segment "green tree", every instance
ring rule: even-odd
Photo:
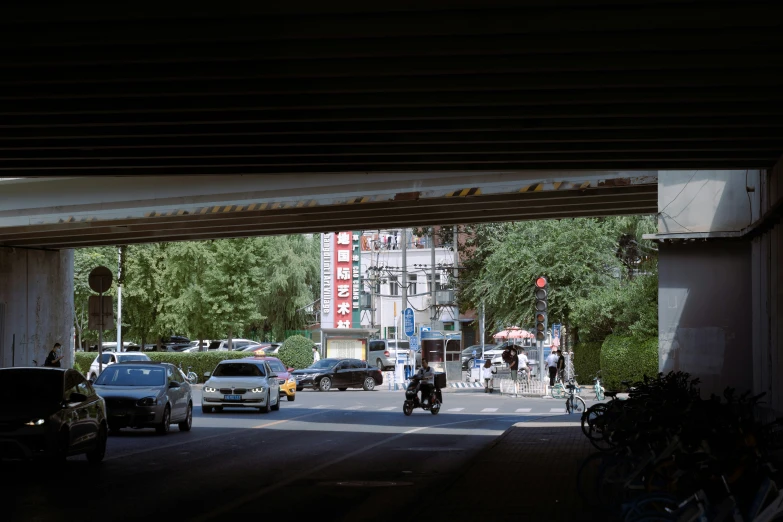
[[[135,339],[142,345],[161,336],[165,330],[160,319],[160,307],[166,298],[161,282],[162,278],[161,274],[166,264],[167,258],[167,243],[159,244],[131,245],[126,250],[124,265],[125,271],[123,289],[123,331],[127,332],[127,338]]]

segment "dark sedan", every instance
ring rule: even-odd
[[[381,370],[373,366],[369,366],[367,362],[356,359],[346,359],[326,358],[318,361],[308,368],[295,370],[292,374],[296,380],[296,388],[299,392],[305,387],[310,387],[322,391],[328,391],[333,388],[343,391],[349,388],[362,388],[367,391],[373,390],[378,385],[383,384],[383,378]]]
[[[0,368],[0,385],[3,389],[4,405],[0,414],[0,458],[18,459],[47,458],[62,460],[72,455],[85,454],[91,463],[98,463],[104,459],[107,441],[107,424],[104,400],[97,394],[89,382],[78,372],[71,369],[51,368]]]
[[[190,431],[192,424],[192,413],[193,407],[190,385],[180,370],[171,363],[145,362],[120,362],[106,368],[95,382],[95,391],[106,400],[106,404],[110,431],[116,432],[122,428],[144,428],[153,427],[161,435],[168,434],[171,423],[177,423],[180,431]]]

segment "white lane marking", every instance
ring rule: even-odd
[[[192,522],[202,522],[215,519],[231,511],[272,492],[287,486],[306,477],[316,474],[325,469],[331,468],[346,460],[348,460],[382,445],[392,442],[409,434],[416,433],[423,430],[474,422],[482,422],[475,419],[459,421],[416,428],[397,434],[343,455],[325,463],[279,481],[274,484],[255,491],[226,504],[212,511],[191,519]]]
[[[324,409],[333,407],[333,405],[319,405],[312,408],[313,409]]]
[[[457,412],[462,411],[466,408],[451,408],[446,411]]]
[[[499,409],[497,408],[485,408],[481,410],[482,413],[489,412],[495,412]]]
[[[397,409],[397,406],[392,406],[388,407],[380,408],[379,411],[392,411]]]
[[[565,408],[551,408],[550,411],[550,413],[565,413]]]
[[[357,410],[365,408],[365,406],[361,406],[355,406],[344,408],[344,410]]]
[[[520,408],[515,410],[516,413],[527,413],[531,412],[532,409],[530,408]]]

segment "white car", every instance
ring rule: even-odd
[[[228,344],[228,340],[221,340],[219,341],[212,341],[208,346],[208,351],[229,351]],[[232,346],[231,350],[236,351],[241,349],[251,344],[258,344],[258,342],[253,340],[245,339],[232,339]]]
[[[110,365],[118,362],[137,361],[150,361],[149,356],[141,352],[105,352],[101,353],[103,370]],[[98,356],[96,357],[89,367],[87,375],[88,380],[95,381],[100,374],[100,370]]]
[[[213,411],[222,411],[224,407],[258,408],[261,412],[266,413],[272,410],[277,411],[280,407],[280,393],[278,377],[265,360],[250,359],[242,359],[224,360],[219,363],[204,384],[202,394],[202,413],[207,414]]]

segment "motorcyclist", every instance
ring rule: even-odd
[[[434,373],[433,368],[429,367],[427,359],[422,358],[420,369],[417,371],[416,376],[419,380],[420,384],[421,398],[421,404],[428,404],[430,396],[434,387]]]

